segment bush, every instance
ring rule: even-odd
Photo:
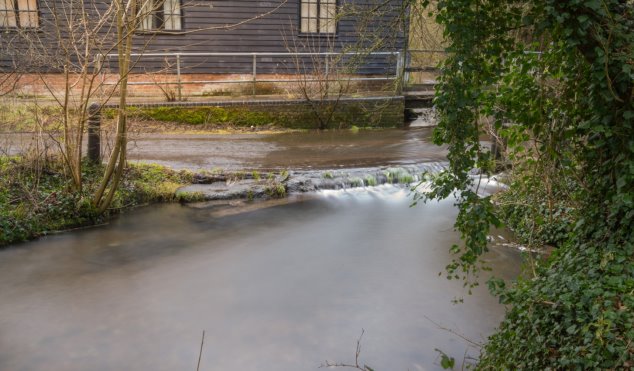
[[[434,135],[435,143],[448,145],[449,169],[435,178],[429,198],[442,198],[457,194],[459,211],[456,225],[466,244],[451,248],[458,255],[448,268],[452,274],[468,279],[477,272],[480,255],[487,251],[486,236],[491,225],[499,225],[499,216],[524,240],[536,244],[551,243],[559,247],[546,263],[537,262],[529,274],[508,287],[499,281],[491,281],[491,288],[509,308],[504,322],[485,347],[478,367],[483,369],[630,369],[634,367],[634,165],[634,91],[634,15],[631,1],[613,0],[554,1],[503,1],[438,0],[438,19],[445,27],[449,53],[443,66],[435,100],[441,121]],[[495,158],[481,142],[482,135],[494,135],[507,144],[506,153],[513,172],[509,192],[494,199],[477,194],[473,168],[489,174],[495,169]]]
[[[103,167],[83,163],[82,168],[84,183],[81,191],[74,190],[71,182],[66,176],[61,162],[55,161],[47,162],[41,168],[38,162],[21,157],[0,157],[0,246],[27,240],[55,231],[99,223],[117,213],[122,209],[146,203],[178,200],[174,193],[178,187],[191,182],[192,174],[184,171],[177,172],[155,165],[132,165],[127,168],[110,210],[105,215],[98,215],[92,204],[92,195],[103,173]]]

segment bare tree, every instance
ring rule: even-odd
[[[388,66],[398,66],[397,53],[376,55],[375,52],[395,51],[400,48],[395,43],[397,32],[405,33],[406,8],[399,2],[392,0],[372,0],[361,4],[349,2],[338,8],[332,18],[327,18],[325,23],[300,24],[300,27],[312,27],[318,33],[317,37],[308,37],[298,40],[294,38],[290,43],[285,36],[285,44],[288,51],[294,53],[291,69],[295,72],[295,83],[288,86],[292,94],[303,98],[307,103],[320,129],[328,128],[343,98],[351,93],[366,89],[387,91],[393,93],[398,91],[400,84],[400,75],[395,79],[395,71],[391,71]],[[350,44],[342,44],[334,36],[335,25],[345,19],[354,19],[357,42]],[[374,82],[360,81],[359,75],[368,75],[375,78]],[[384,65],[374,72],[366,67],[370,64]],[[293,34],[305,30],[292,30]],[[309,57],[297,53],[310,53]]]
[[[115,0],[116,26],[116,42],[118,58],[119,82],[119,99],[117,115],[117,126],[114,147],[110,156],[102,181],[93,198],[93,202],[99,213],[103,213],[111,203],[122,176],[126,164],[127,142],[127,98],[128,78],[131,67],[131,56],[134,32],[137,26],[138,19],[137,6],[137,0]]]
[[[99,65],[94,56],[99,52],[105,52],[109,49],[110,23],[114,8],[94,1],[66,0],[40,2],[49,17],[38,19],[45,28],[53,30],[53,33],[39,33],[27,28],[17,28],[13,39],[3,44],[7,48],[14,50],[12,56],[16,67],[9,73],[15,75],[15,85],[19,82],[21,75],[28,73],[36,76],[52,98],[60,113],[53,116],[53,123],[48,123],[47,128],[53,132],[43,130],[43,125],[39,126],[43,133],[47,134],[47,139],[56,143],[59,148],[59,152],[73,186],[77,190],[82,190],[82,175],[81,168],[84,128],[88,115],[88,106],[99,91]],[[53,83],[50,79],[51,74],[56,74],[61,77],[61,83]],[[41,105],[39,101],[31,101],[38,112]],[[61,130],[61,140],[53,134]]]
[[[34,20],[44,28],[53,31],[44,33],[34,32],[34,27],[26,28],[17,27],[11,39],[0,38],[0,46],[4,59],[12,59],[15,63],[8,73],[0,75],[0,95],[14,91],[24,73],[35,75],[51,97],[60,114],[53,117],[54,123],[45,127],[38,123],[41,134],[56,145],[74,189],[79,192],[82,188],[82,151],[86,122],[90,114],[89,107],[94,100],[107,101],[117,95],[116,130],[112,149],[105,168],[103,178],[93,197],[93,204],[99,212],[104,212],[110,205],[126,167],[128,122],[127,117],[128,79],[140,58],[131,59],[136,33],[163,2],[148,0],[50,0],[38,2],[47,16]],[[117,60],[116,82],[105,84],[103,56],[115,53]],[[180,32],[187,33],[211,29],[230,29],[270,14],[286,4],[288,0],[280,0],[279,5],[269,11],[236,23]],[[151,36],[145,45],[137,46],[135,52],[143,52],[151,41]],[[36,112],[40,112],[41,104],[35,100]],[[44,103],[47,108],[51,103]]]
[[[327,129],[339,105],[341,98],[350,91],[354,69],[353,65],[345,63],[345,55],[335,53],[334,38],[329,37],[316,39],[308,38],[299,44],[294,38],[291,45],[285,36],[286,49],[293,54],[290,69],[295,72],[294,82],[288,85],[288,90],[292,95],[301,97],[306,101],[313,116],[317,122],[317,128],[321,130]],[[301,54],[302,53],[309,53],[309,55]]]

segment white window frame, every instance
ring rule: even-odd
[[[181,0],[141,0],[139,8],[139,30],[144,32],[169,31],[180,31],[183,29],[182,18],[182,9]]]
[[[300,22],[300,34],[313,35],[323,35],[328,36],[337,34],[337,14],[338,0],[300,0],[299,18]]]

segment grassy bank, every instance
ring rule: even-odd
[[[73,190],[60,162],[53,160],[30,160],[20,157],[0,156],[0,247],[27,240],[58,231],[102,223],[125,209],[154,202],[178,201],[182,198],[193,197],[189,195],[176,196],[175,192],[178,187],[190,183],[193,175],[184,171],[178,172],[154,165],[129,165],[125,171],[124,177],[110,208],[105,214],[98,215],[91,203],[92,195],[98,185],[103,172],[103,166],[84,164],[82,170],[84,182],[82,191]]]
[[[264,134],[286,132],[293,130],[274,123],[273,116],[265,113],[251,113],[245,110],[235,110],[227,111],[220,109],[213,109],[209,112],[202,110],[194,110],[190,112],[184,109],[157,108],[144,110],[132,107],[128,110],[130,114],[130,124],[129,133],[133,135],[152,133],[230,134],[257,133]],[[34,102],[11,103],[0,103],[0,133],[32,133],[41,131],[55,135],[63,132],[62,113],[61,108],[51,105],[45,105]],[[114,132],[115,124],[115,109],[104,109],[102,116],[102,130],[106,133]]]
[[[352,101],[326,101],[298,102],[291,104],[281,101],[276,102],[256,101],[242,105],[219,107],[213,105],[205,106],[131,106],[127,108],[131,134],[140,133],[184,132],[201,133],[245,133],[256,132],[261,133],[317,129],[347,129],[355,127],[368,128],[381,128],[402,127],[404,123],[404,101],[400,99],[366,100],[361,99]],[[63,116],[61,108],[49,102],[21,101],[13,102],[0,100],[0,132],[12,133],[21,132],[34,132],[61,133],[63,129]],[[101,126],[103,131],[109,132],[113,131],[116,109],[106,107],[101,110]],[[73,117],[78,123],[79,117]],[[75,115],[72,109],[70,115]]]
[[[335,103],[322,101],[292,104],[276,103],[254,103],[246,105],[222,107],[208,106],[182,107],[175,106],[155,107],[129,107],[128,111],[131,118],[138,121],[177,123],[194,127],[204,125],[221,125],[238,128],[281,128],[298,130],[313,129],[347,129],[354,126],[372,128],[401,127],[404,121],[404,101],[400,100],[368,101],[359,100],[357,101],[343,101]],[[114,109],[104,109],[103,117],[110,118],[114,117]]]

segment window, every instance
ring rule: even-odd
[[[336,16],[337,0],[301,0],[300,21],[301,19],[300,29],[301,33],[336,34]]]
[[[0,0],[0,27],[5,28],[9,27],[16,28],[34,28],[38,27],[39,19],[37,7],[37,0]]]
[[[140,30],[146,31],[163,30],[173,31],[182,29],[181,20],[181,7],[180,0],[142,0],[141,2],[139,14],[140,14]]]

